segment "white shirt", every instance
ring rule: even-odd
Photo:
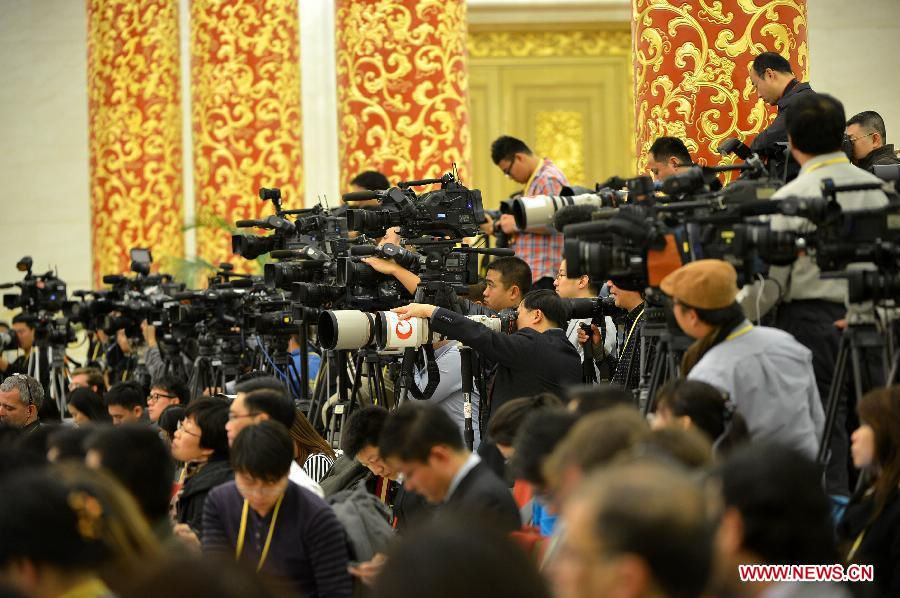
[[[303,469],[296,461],[292,460],[288,478],[290,481],[312,492],[321,498],[324,498],[324,492],[319,484],[314,481]]]

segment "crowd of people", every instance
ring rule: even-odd
[[[12,322],[22,355],[0,366],[0,595],[27,597],[176,596],[497,596],[574,598],[600,596],[900,596],[900,387],[873,388],[857,401],[842,395],[830,438],[824,419],[841,329],[861,315],[845,308],[846,284],[823,278],[807,255],[790,266],[772,267],[768,279],[739,289],[737,271],[726,261],[699,258],[673,271],[659,284],[673,322],[691,340],[677,374],[648,397],[637,392],[655,351],[643,334],[647,286],[636,280],[569,275],[560,234],[517,231],[512,215],[504,214],[484,227],[510,237],[516,254],[487,263],[482,295],[459,299],[459,311],[415,302],[395,309],[400,319],[423,318],[443,340],[434,349],[442,380],[432,398],[393,404],[350,404],[336,443],[326,440],[281,379],[246,371],[236,382],[233,394],[191,394],[184,375],[153,369],[149,388],[92,367],[69,370],[65,413],[60,414],[44,380],[27,375],[35,328],[26,314]],[[752,145],[756,152],[786,140],[799,172],[773,198],[820,193],[821,179],[857,184],[877,180],[864,168],[896,160],[879,115],[867,111],[847,120],[840,102],[797,81],[784,57],[766,52],[755,60],[750,79],[762,99],[778,108],[778,118]],[[492,161],[528,195],[557,194],[568,182],[559,168],[507,135],[492,145]],[[663,136],[650,147],[649,170],[660,181],[693,165],[684,141]],[[475,352],[486,386],[469,403],[463,395],[459,343]],[[566,299],[609,297],[618,311],[602,318],[571,319]],[[371,256],[365,262],[414,292],[419,277],[391,261]],[[496,332],[465,316],[515,310],[516,332]],[[840,195],[843,209],[879,207],[887,202],[884,192],[869,190]],[[792,566],[789,574],[755,578],[744,567]],[[774,230],[809,230],[804,219],[774,217]],[[800,577],[812,566],[843,565],[838,574]],[[414,384],[428,385],[428,369],[417,367]],[[472,447],[465,440],[469,422],[475,430]],[[827,468],[815,459],[828,448]],[[149,352],[154,331],[144,326]]]

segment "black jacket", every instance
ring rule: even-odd
[[[754,139],[750,149],[754,152],[758,152],[766,148],[772,148],[776,143],[787,142],[786,117],[791,107],[803,96],[810,93],[814,93],[808,83],[800,83],[795,80],[786,87],[784,93],[777,103],[778,112],[774,121]]]
[[[464,477],[447,501],[446,505],[449,509],[456,510],[489,522],[503,532],[511,532],[521,528],[521,518],[517,507],[510,490],[503,481],[484,464],[480,462]]]
[[[551,329],[541,333],[531,329],[520,330],[512,334],[494,333],[484,326],[450,310],[438,308],[432,316],[432,329],[440,334],[462,342],[496,365],[496,371],[489,397],[491,415],[504,403],[511,399],[530,396],[543,392],[550,392],[560,396],[565,386],[581,384],[581,362],[576,349],[570,344],[562,329]]]
[[[181,493],[176,503],[176,523],[187,523],[197,534],[202,540],[203,516],[203,508],[208,493],[215,487],[230,481],[234,479],[234,474],[227,459],[221,459],[208,462],[195,473],[185,480]]]
[[[862,169],[872,171],[874,165],[883,165],[900,164],[900,159],[897,158],[893,144],[889,144],[875,149],[858,162],[857,166]]]
[[[873,495],[864,496],[860,499],[855,497],[848,506],[844,516],[837,528],[838,535],[848,546],[853,544],[861,532],[865,530],[862,542],[854,556],[853,562],[873,565],[875,583],[880,594],[884,596],[900,596],[900,492],[894,491],[879,516],[869,525],[874,506]]]

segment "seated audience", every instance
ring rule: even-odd
[[[59,463],[71,460],[83,464],[86,454],[86,442],[88,438],[95,430],[90,427],[78,427],[60,426],[52,431],[47,438],[47,461],[51,463]]]
[[[0,423],[20,429],[24,435],[31,434],[41,426],[40,413],[41,407],[44,401],[44,390],[40,383],[35,379],[24,374],[15,373],[7,377],[0,386]]]
[[[656,413],[652,424],[654,428],[677,426],[686,429],[697,429],[712,442],[715,450],[726,453],[735,447],[749,440],[749,432],[743,416],[735,411],[735,406],[720,390],[704,382],[679,378],[670,381],[661,387],[657,393],[656,402]]]
[[[157,423],[163,411],[168,407],[172,405],[180,405],[183,407],[189,403],[190,397],[190,393],[188,387],[180,378],[168,375],[159,377],[153,381],[147,401],[148,406],[147,411],[149,419],[152,423]]]
[[[297,408],[290,431],[294,444],[295,460],[309,476],[317,484],[328,472],[334,464],[336,456],[334,450],[322,436],[316,431],[302,412]]]
[[[102,397],[106,391],[106,383],[102,373],[99,369],[92,367],[86,367],[82,368],[78,368],[72,371],[69,378],[69,391],[71,392],[79,388],[87,388],[93,391],[98,395]]]
[[[144,391],[138,383],[131,381],[115,383],[107,392],[104,397],[113,425],[119,425],[127,423],[146,422],[147,418],[146,412],[147,406]]]
[[[72,419],[76,426],[81,426],[95,424],[111,423],[112,419],[108,410],[107,405],[102,397],[90,388],[86,387],[78,387],[67,396],[67,408]]]
[[[167,446],[171,447],[175,432],[179,424],[185,417],[185,409],[179,405],[172,405],[163,410],[157,423],[160,433],[160,437],[166,442]]]
[[[235,560],[245,563],[284,583],[292,593],[310,598],[352,596],[352,582],[348,570],[348,559],[345,533],[331,509],[315,494],[290,482],[288,476],[293,457],[293,443],[287,429],[277,421],[265,421],[243,429],[234,440],[230,459],[236,480],[222,485],[210,492],[203,514],[203,552],[234,556]]]

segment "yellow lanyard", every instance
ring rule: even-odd
[[[627,336],[622,348],[623,355],[625,350],[628,346],[633,333],[638,323],[642,317],[644,313],[643,307],[641,311],[637,316]]]
[[[837,158],[828,159],[813,165],[803,172],[808,173],[820,168],[831,165],[835,164],[844,163],[849,163],[849,160],[845,157],[835,157]]]
[[[262,553],[256,569],[257,573],[261,570],[268,554],[277,518],[284,495],[283,493],[276,503],[272,519]],[[245,498],[243,505],[242,515],[236,549],[236,554],[235,559],[239,560],[244,546],[249,508],[249,505]]]
[[[747,333],[753,328],[753,324],[749,324],[738,331],[733,332],[727,336],[725,340],[729,341],[739,337]]]
[[[858,536],[855,541],[852,547],[847,556],[847,561],[850,562],[852,561],[862,542],[865,534],[865,528]]]
[[[537,174],[541,169],[543,165],[543,159],[535,169],[528,180],[525,186],[523,191],[523,195],[528,196],[529,189]]]

